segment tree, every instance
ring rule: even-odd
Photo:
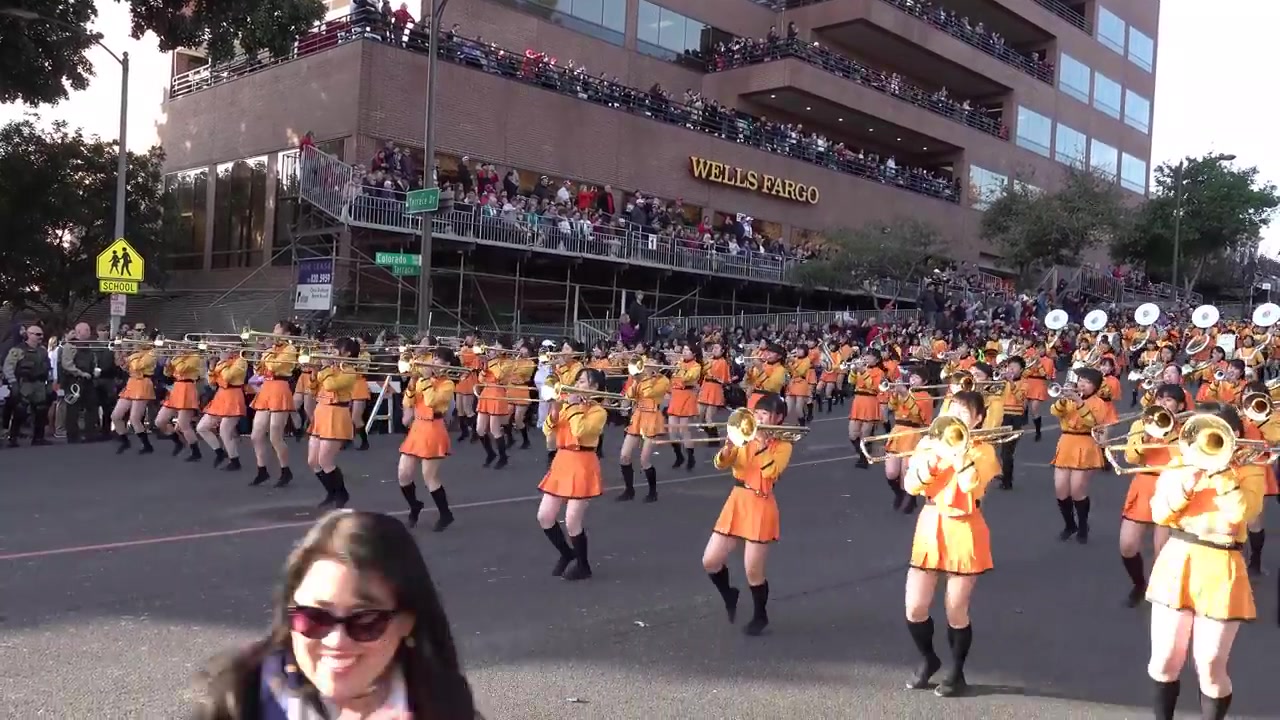
[[[1113,259],[1144,266],[1149,276],[1171,279],[1176,230],[1178,250],[1179,281],[1189,291],[1214,262],[1247,262],[1255,255],[1261,231],[1268,226],[1280,199],[1275,185],[1259,181],[1257,167],[1237,168],[1230,164],[1234,156],[1211,154],[1200,158],[1188,158],[1178,164],[1164,163],[1156,169],[1155,194],[1141,209],[1130,232],[1117,237],[1111,248]]]
[[[29,118],[0,127],[0,237],[4,238],[4,256],[0,266],[0,303],[11,303],[16,309],[30,308],[68,320],[73,308],[99,297],[94,263],[98,253],[114,240],[117,144],[69,130],[64,123],[55,123],[50,130],[40,130]],[[160,249],[163,214],[162,166],[164,154],[158,146],[141,155],[130,153],[126,213],[126,237],[147,262],[147,283],[163,284],[164,274]]]
[[[1079,168],[1067,168],[1059,189],[1047,193],[1022,183],[1015,183],[991,203],[983,216],[980,230],[982,237],[1000,250],[1006,263],[1017,270],[1024,281],[1034,273],[1059,264],[1076,265],[1092,249],[1108,242],[1126,229],[1131,214],[1118,187],[1106,178]]]
[[[807,290],[820,287],[841,288],[884,277],[908,280],[923,274],[931,257],[941,249],[941,233],[930,224],[913,218],[897,218],[888,223],[873,221],[855,229],[837,228],[822,234],[817,243],[822,251],[820,255],[796,266],[792,279]]]
[[[326,10],[322,0],[127,0],[131,13],[131,34],[136,40],[148,32],[156,34],[161,51],[205,46],[211,63],[223,62],[241,52],[248,54],[267,53],[274,57],[288,57],[295,41],[323,18]],[[97,36],[66,27],[86,28],[98,16],[94,0],[9,0],[3,4],[32,12],[59,22],[0,15],[0,64],[5,69],[0,79],[0,103],[22,102],[32,106],[56,103],[66,98],[70,90],[85,90],[94,71],[85,54]]]

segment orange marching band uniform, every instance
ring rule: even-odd
[[[248,368],[244,358],[236,357],[232,359],[219,361],[209,373],[209,381],[216,389],[214,396],[204,409],[204,414],[215,417],[242,417],[247,413],[246,400],[243,390]]]
[[[660,437],[666,433],[665,423],[659,405],[671,389],[671,380],[662,374],[635,380],[624,394],[634,403],[630,422],[626,430],[627,435],[639,436],[645,439]]]
[[[750,391],[748,407],[753,410],[760,398],[772,393],[782,395],[787,379],[787,370],[782,362],[774,363],[767,363],[762,362],[753,364],[746,370],[744,379]]]
[[[1170,441],[1178,436],[1179,428],[1176,424],[1162,440],[1146,434],[1144,420],[1138,419],[1130,425],[1125,451],[1125,462],[1132,466],[1143,466],[1162,467],[1171,464],[1177,455],[1177,446]],[[1121,516],[1132,522],[1154,526],[1151,504],[1158,478],[1158,471],[1135,474],[1129,484]]]
[[[450,436],[444,421],[456,390],[455,382],[445,377],[426,378],[414,376],[410,380],[405,389],[403,402],[413,409],[413,420],[406,437],[399,448],[399,452],[424,460],[441,459],[451,454]]]
[[[786,385],[785,398],[795,397],[808,398],[812,392],[812,381],[810,377],[812,373],[813,360],[807,355],[799,358],[793,358],[786,362],[786,371],[789,377]]]
[[[459,442],[476,433],[475,420],[475,415],[466,415],[463,410],[465,403],[474,408],[473,400],[467,400],[468,396],[473,399],[475,386],[478,382],[479,373],[483,366],[483,359],[475,353],[472,347],[465,344],[457,353],[459,365],[472,371],[455,383],[456,409],[460,427]]]
[[[703,364],[695,360],[681,360],[677,365],[676,369],[671,372],[670,383],[670,392],[671,396],[667,409],[667,416],[674,418],[691,418],[697,416],[697,402],[700,384],[703,378]]]
[[[499,418],[502,425],[512,412],[506,389],[496,386],[509,385],[514,368],[514,364],[500,356],[486,361],[481,370],[479,384],[490,385],[482,390],[477,405],[477,414],[486,416],[486,425],[478,429],[478,434],[486,453],[486,459],[483,466],[488,468],[497,460],[496,470],[508,465],[507,446],[505,437],[502,432],[493,433],[492,418]],[[493,451],[496,440],[497,452]]]
[[[350,404],[353,392],[362,378],[359,374],[339,366],[329,366],[322,369],[317,376],[317,408],[308,433],[314,437],[322,440],[339,441],[350,441],[354,433],[354,425],[350,410]]]
[[[602,473],[596,449],[608,419],[608,413],[600,404],[593,402],[571,404],[564,402],[561,406],[557,421],[553,423],[551,414],[547,417],[542,428],[545,435],[555,443],[556,451],[550,467],[538,487],[541,492],[567,500],[584,500],[600,496],[603,491]]]
[[[265,352],[256,367],[256,375],[266,378],[251,404],[255,411],[285,412],[293,412],[292,394],[288,382],[297,364],[298,349],[290,343],[277,344]]]
[[[980,510],[980,502],[990,481],[999,476],[1001,469],[994,447],[976,440],[957,463],[939,466],[936,454],[920,448],[911,459],[911,468],[904,480],[904,489],[907,493],[925,498],[926,504],[919,514],[912,546],[910,565],[916,569],[960,575],[976,575],[994,569],[989,530]]]
[[[724,388],[730,381],[731,375],[729,363],[724,357],[717,357],[707,361],[697,399],[699,404],[722,409],[726,404]],[[713,432],[716,428],[706,428]]]
[[[1062,432],[1051,465],[1056,468],[1078,470],[1101,470],[1106,464],[1102,449],[1092,437],[1092,430],[1095,426],[1109,422],[1111,411],[1106,402],[1096,393],[1082,401],[1065,398],[1058,399],[1051,407],[1051,413],[1061,421]]]
[[[932,396],[925,390],[917,390],[913,392],[889,392],[888,407],[893,414],[893,427],[885,444],[885,452],[890,455],[901,455],[909,453],[916,449],[925,435],[917,430],[930,426],[934,417]],[[899,477],[887,477],[887,482],[894,495],[894,509],[909,514],[914,512],[917,506],[917,496],[905,492],[901,484],[901,470],[898,470]]]
[[[137,401],[150,401],[155,399],[155,388],[153,380],[157,359],[154,349],[146,348],[129,354],[124,363],[124,368],[128,374],[128,379],[125,387],[119,398],[124,400]]]
[[[199,409],[199,397],[195,384],[202,372],[203,360],[197,352],[185,352],[169,360],[164,368],[165,375],[173,380],[174,384],[162,406],[179,411],[194,411]]]

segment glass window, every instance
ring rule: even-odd
[[[1046,157],[1050,157],[1050,147],[1052,131],[1052,122],[1049,118],[1019,105],[1018,114],[1016,144]]]
[[[1123,20],[1106,9],[1099,7],[1097,35],[1099,41],[1105,46],[1122,55],[1125,55],[1126,25]]]
[[[637,35],[637,39],[641,42],[658,45],[661,8],[646,1],[642,0],[639,4]]]
[[[680,14],[665,8],[661,8],[658,42],[659,46],[677,53],[682,53],[686,48],[685,44],[686,40],[685,29],[687,18]]]
[[[1121,165],[1120,180],[1121,186],[1134,192],[1146,195],[1147,175],[1147,166],[1146,162],[1123,152]]]
[[[1128,58],[1136,65],[1149,72],[1153,70],[1154,48],[1154,41],[1143,33],[1130,26],[1128,33]]]
[[[1150,103],[1147,99],[1131,90],[1125,89],[1124,123],[1147,134],[1150,129],[1150,118],[1151,108]]]
[[[1090,169],[1094,172],[1114,179],[1118,173],[1119,155],[1118,149],[1100,141],[1095,138],[1090,142]]]
[[[1094,79],[1093,106],[1115,119],[1119,119],[1121,112],[1122,90],[1121,85],[1099,72],[1094,72]]]
[[[206,242],[206,233],[208,171],[202,169],[166,175],[164,183],[164,197],[167,208],[166,221],[163,230],[164,241],[170,260],[170,268],[177,270],[198,270],[204,267],[203,259]]]
[[[1009,183],[1009,177],[974,165],[970,165],[969,172],[970,177],[969,188],[970,207],[981,210],[985,210],[1007,190]]]
[[[1056,125],[1054,159],[1064,164],[1084,168],[1087,146],[1087,139],[1084,134],[1062,123]]]
[[[700,71],[705,71],[706,50],[717,43],[733,41],[734,36],[697,20],[644,0],[640,0],[638,13],[637,48],[641,53],[678,63]]]
[[[626,25],[626,0],[604,0],[603,5],[603,22],[604,26],[619,33],[625,33]]]
[[[1059,74],[1059,90],[1085,103],[1089,102],[1091,68],[1066,53],[1062,53]]]
[[[262,261],[262,249],[265,227],[267,158],[257,157],[219,165],[216,170],[215,205],[214,209],[213,268],[254,267]]]
[[[591,36],[616,45],[622,45],[624,38],[627,0],[496,0],[503,4],[524,12],[536,15],[548,21]]]

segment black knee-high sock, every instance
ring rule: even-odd
[[[719,438],[719,429],[714,427],[705,428],[705,432],[708,437],[715,438]]]
[[[588,557],[588,542],[585,528],[579,535],[571,535],[569,539],[571,542],[574,555],[580,571],[590,571],[590,567]]]
[[[1057,500],[1058,507],[1066,529],[1073,530],[1077,529],[1073,503],[1071,498]]]
[[[676,466],[683,464],[684,460],[684,452],[682,446],[678,444],[672,445],[674,453],[676,457]]]
[[[657,489],[657,482],[656,469],[654,467],[642,468],[647,482],[648,488],[650,493],[656,493]]]
[[[623,464],[620,467],[625,489],[629,491],[634,491],[634,467],[629,464]]]
[[[526,426],[520,428],[520,433],[522,437],[522,443],[525,445],[529,444],[528,428],[526,424]]]
[[[897,499],[902,498],[905,493],[897,478],[890,477],[886,477],[886,483],[890,488],[896,500]]]
[[[1248,531],[1248,540],[1250,551],[1248,566],[1255,569],[1260,569],[1263,549],[1265,542],[1265,528],[1264,530],[1252,531]]]
[[[1089,515],[1091,504],[1090,500],[1087,496],[1086,498],[1072,501],[1077,519],[1079,528],[1083,530],[1088,528]]]
[[[496,441],[497,452],[500,459],[507,460],[507,440],[505,435],[499,435]]]
[[[1146,584],[1144,560],[1142,554],[1140,553],[1130,557],[1122,556],[1122,562],[1135,588],[1145,588]]]
[[[430,491],[434,503],[441,517],[452,517],[445,488],[443,486],[435,490]]]
[[[750,590],[753,602],[753,616],[748,627],[749,631],[753,625],[758,629],[762,629],[764,625],[768,623],[767,606],[769,594],[769,583],[766,581],[760,585],[749,585]]]
[[[480,435],[480,441],[489,459],[493,459],[497,455],[494,453],[492,439],[487,435]]]
[[[1232,696],[1233,695],[1229,694],[1221,698],[1211,698],[1201,693],[1201,720],[1224,720],[1227,716],[1227,712],[1231,704]]]
[[[555,523],[552,527],[544,529],[544,533],[553,546],[559,551],[562,558],[573,558],[573,551],[569,545],[559,524]]]
[[[728,602],[733,594],[733,589],[730,584],[729,573],[727,565],[721,567],[718,571],[711,573],[707,573],[710,580],[720,593],[723,599]]]
[[[1180,689],[1180,680],[1169,682],[1154,681],[1153,711],[1156,720],[1173,720]]]
[[[928,617],[925,621],[917,622],[907,621],[909,633],[920,655],[927,663],[935,664],[940,661],[934,649],[933,638],[935,629],[932,617]]]
[[[1042,428],[1042,418],[1038,416],[1033,419],[1034,428],[1036,435],[1040,435]]]
[[[953,663],[948,673],[948,679],[952,681],[962,680],[964,676],[964,667],[972,642],[973,633],[971,625],[961,628],[955,628],[948,626],[948,642],[950,649]]]
[[[865,457],[860,440],[860,438],[855,438],[850,440],[852,446],[853,446],[855,453],[858,458],[863,458]]]
[[[418,508],[421,504],[417,497],[416,490],[416,485],[411,483],[412,484],[400,486],[400,491],[410,507],[411,508]]]

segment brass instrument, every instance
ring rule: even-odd
[[[1210,341],[1208,335],[1203,335],[1194,338],[1187,343],[1184,348],[1184,352],[1189,356],[1193,356],[1207,349]]]
[[[1212,365],[1214,361],[1206,361],[1195,365],[1187,364],[1182,366],[1181,371],[1184,376],[1189,376],[1204,370]]]
[[[1125,415],[1110,423],[1098,425],[1093,428],[1095,437],[1100,433],[1104,438],[1109,428],[1142,419],[1145,434],[1154,438],[1165,438],[1173,428],[1176,422],[1190,416],[1192,412],[1184,412],[1176,416],[1160,405],[1152,404],[1141,411]],[[1125,440],[1128,436],[1128,432],[1125,435],[1100,441],[1103,445],[1121,440]]]
[[[1047,388],[1047,393],[1050,397],[1055,399],[1063,397],[1073,397],[1077,399],[1080,397],[1078,387],[1073,383],[1062,384],[1054,383]]]
[[[628,366],[628,375],[640,375],[646,370],[668,371],[678,369],[678,367],[673,365],[660,365],[647,362],[645,358],[641,357],[632,361]]]
[[[963,420],[951,415],[941,415],[925,428],[898,429],[890,433],[860,438],[860,443],[864,456],[872,463],[882,462],[892,458],[907,458],[924,449],[940,450],[944,454],[954,457],[963,456],[975,441],[981,441],[990,444],[999,444],[1012,441],[1024,433],[1009,426],[986,429],[971,430]],[[893,437],[907,434],[921,434],[925,435],[921,442],[929,442],[925,449],[918,446],[913,450],[897,453],[886,452],[880,455],[872,454],[867,444],[885,441]]]
[[[1045,326],[1050,332],[1046,337],[1046,349],[1052,349],[1057,343],[1060,337],[1062,331],[1067,325],[1069,321],[1069,317],[1065,310],[1059,309],[1055,309],[1047,314],[1044,321]]]
[[[747,408],[738,408],[731,412],[725,423],[707,423],[689,424],[690,428],[724,428],[725,438],[714,437],[693,438],[687,441],[683,440],[666,439],[654,442],[661,444],[676,444],[685,442],[711,444],[718,444],[727,441],[737,447],[742,447],[762,435],[770,435],[789,442],[796,442],[806,437],[811,428],[805,426],[775,425],[759,425],[753,411]]]
[[[331,362],[349,370],[354,370],[355,366],[370,364],[362,361],[357,357],[351,357],[332,355],[314,355],[303,352],[298,356],[297,362],[300,366],[317,362]],[[262,360],[265,354],[272,351],[268,349],[249,349],[240,352],[240,357],[249,360]]]
[[[1273,401],[1267,393],[1255,393],[1246,394],[1241,403],[1244,415],[1256,423],[1260,424],[1269,420],[1273,412],[1280,408],[1280,402]]]
[[[879,390],[881,393],[896,392],[909,392],[920,389],[919,387],[915,388],[908,387],[907,383],[899,381],[895,383],[884,379],[879,386]]]
[[[499,348],[492,346],[488,346],[480,344],[471,347],[473,353],[477,355],[485,355],[492,351],[500,355],[511,355],[518,354],[519,350],[508,348]]]
[[[580,357],[586,354],[582,352],[544,352],[539,354],[538,358],[538,362],[542,364],[547,364],[564,362],[570,359]]]
[[[753,355],[741,355],[734,358],[734,363],[741,365],[751,362],[760,362],[764,360],[763,354],[755,354]]]
[[[1190,416],[1180,430],[1176,445],[1183,462],[1159,466],[1138,466],[1116,469],[1117,474],[1157,474],[1167,469],[1189,467],[1211,474],[1221,472],[1234,464],[1251,464],[1262,454],[1280,451],[1280,447],[1272,447],[1263,441],[1239,439],[1226,421],[1215,415],[1204,413],[1195,413]],[[1165,444],[1141,444],[1134,449],[1169,447]]]
[[[621,410],[625,404],[633,399],[623,394],[597,390],[582,389],[574,386],[557,382],[551,384],[551,397],[542,399],[550,399],[558,401],[562,401],[573,395],[577,395],[588,399],[597,401],[604,408],[608,410]]]
[[[248,341],[258,339],[270,339],[277,343],[291,343],[297,345],[302,345],[309,344],[313,345],[318,344],[317,340],[304,336],[287,335],[253,331],[252,329],[246,328],[238,335],[242,341]]]
[[[1224,370],[1219,370],[1215,372],[1213,377],[1214,381],[1219,382],[1223,381],[1226,377]]]

